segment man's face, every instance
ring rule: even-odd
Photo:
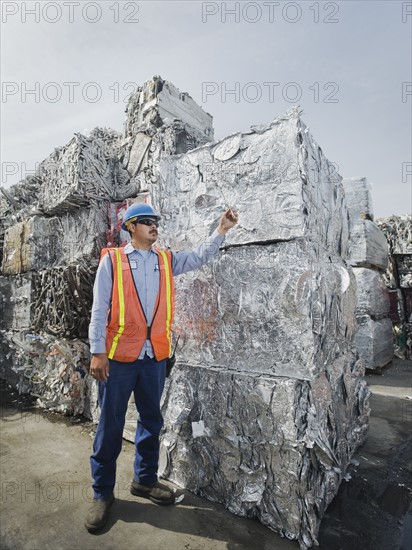
[[[132,233],[132,237],[135,241],[140,242],[154,244],[158,237],[158,230],[155,224],[154,220],[144,219],[143,222],[145,223],[134,222],[129,225],[130,232]]]

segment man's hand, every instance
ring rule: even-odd
[[[218,226],[218,230],[220,234],[224,235],[233,227],[237,224],[238,220],[238,212],[233,208],[229,208],[222,216]]]
[[[109,375],[109,363],[108,358],[106,353],[97,353],[92,355],[90,367],[90,375],[99,381],[106,382]]]

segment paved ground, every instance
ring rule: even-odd
[[[1,416],[1,546],[3,550],[41,550],[96,549],[127,550],[218,550],[222,549],[299,550],[297,542],[283,539],[255,521],[235,517],[220,506],[186,493],[183,503],[174,507],[160,507],[130,495],[129,486],[134,449],[132,444],[125,442],[118,466],[117,502],[113,505],[111,518],[106,529],[100,535],[91,535],[82,527],[91,496],[88,463],[92,441],[90,424],[72,423],[56,415],[27,410],[27,406],[3,385]],[[372,393],[372,414],[368,441],[357,451],[349,482],[343,482],[322,523],[319,538],[320,548],[326,550],[410,550],[412,522],[411,507],[412,496],[411,433],[412,409],[412,362],[397,361],[379,375],[367,376]]]

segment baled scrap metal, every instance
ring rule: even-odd
[[[122,162],[127,168],[130,174],[134,176],[139,190],[144,191],[149,189],[158,182],[159,176],[159,171],[158,167],[161,159],[173,155],[186,152],[208,141],[204,134],[181,121],[174,120],[170,122],[165,122],[162,126],[153,128],[150,136],[142,132],[138,132],[135,137],[125,140],[122,151]]]
[[[412,306],[407,310],[411,303],[412,273],[412,215],[405,216],[394,216],[378,219],[377,222],[387,238],[389,245],[389,258],[388,267],[384,276],[386,286],[390,289],[391,297],[391,318],[393,322],[394,343],[395,353],[399,358],[410,358],[412,354]]]
[[[102,203],[101,208],[78,208],[59,217],[50,218],[35,216],[18,223],[8,228],[5,234],[2,270],[3,274],[13,274],[33,270],[39,270],[57,265],[66,264],[88,258],[95,260],[100,250],[105,244],[107,225],[106,203]]]
[[[390,307],[388,290],[385,285],[381,274],[375,270],[364,268],[352,268],[356,278],[357,294],[357,302],[356,313],[357,317],[361,317],[365,315],[369,315],[375,319],[380,319],[388,316]]]
[[[3,250],[3,260],[1,268],[2,273],[10,275],[43,268],[55,264],[60,255],[59,242],[59,232],[60,226],[58,218],[43,218],[35,216],[18,223],[8,228],[5,232]]]
[[[402,288],[412,288],[412,252],[411,254],[399,255],[395,255],[394,258],[397,265],[397,269],[399,277],[399,286]]]
[[[314,262],[312,247],[301,240],[282,243],[229,248],[212,264],[178,277],[175,282],[177,303],[175,325],[176,334],[180,334],[179,359],[187,364],[219,366],[242,371],[283,376],[309,380],[339,355],[351,354],[351,339],[356,328],[354,313],[356,300],[352,275],[343,262]]]
[[[388,244],[384,234],[377,224],[370,220],[367,219],[359,221],[351,230],[350,235],[350,246],[349,261],[351,265],[358,267],[376,268],[385,271],[388,264]]]
[[[84,264],[87,260],[92,264],[96,264],[96,259],[99,257],[100,251],[106,244],[106,233],[108,225],[108,217],[107,212],[110,203],[106,202],[102,202],[98,208],[83,208],[75,209],[63,215],[58,218],[59,228],[58,227],[59,239],[60,255],[58,265],[62,265],[79,262]]]
[[[21,330],[30,328],[33,322],[34,312],[32,305],[35,294],[34,284],[33,280],[34,276],[33,272],[11,276],[0,276],[1,302],[1,329],[12,329]]]
[[[37,272],[34,278],[34,294],[32,305],[34,313],[32,321],[32,327],[34,331],[44,331],[56,336],[76,338],[87,338],[88,326],[92,302],[92,292],[97,263],[92,264],[86,263],[81,263],[55,267]]]
[[[382,367],[391,361],[393,357],[393,342],[392,323],[389,318],[374,320],[367,315],[358,319],[359,326],[355,338],[355,344],[358,351],[359,355],[364,361],[366,368],[371,369]]]
[[[205,145],[178,157],[169,157],[160,162],[160,184],[153,189],[154,203],[166,221],[164,232],[167,236],[164,243],[174,248],[193,246],[214,229],[223,207],[236,206],[239,212],[239,223],[237,229],[227,235],[226,245],[242,245],[250,243],[309,238],[318,255],[332,254],[345,257],[348,244],[348,222],[341,179],[334,167],[324,156],[300,118],[298,110],[291,110],[286,116],[277,118],[268,126],[232,135],[218,143]]]
[[[4,237],[6,230],[17,222],[23,220],[28,217],[41,212],[39,208],[39,194],[41,183],[40,178],[33,176],[27,176],[25,179],[7,189],[0,186],[0,263],[2,262],[3,256],[3,249]]]
[[[55,150],[51,155],[40,164],[38,172],[42,182],[41,193],[41,201],[45,212],[49,214],[62,214],[74,208],[91,204],[105,200],[122,199],[136,192],[135,185],[130,185],[130,177],[123,169],[109,140],[105,141],[99,137],[87,137],[76,133],[69,143],[63,147]]]
[[[182,121],[203,134],[209,140],[213,139],[212,117],[196,104],[189,94],[180,92],[172,83],[164,80],[160,76],[155,76],[138,88],[130,97],[126,108],[125,137],[133,136],[140,131],[151,134],[154,127],[160,127],[164,122],[176,119]]]
[[[351,228],[361,219],[368,219],[373,221],[373,210],[370,185],[365,177],[353,177],[351,178],[343,178],[342,183],[345,193],[345,201],[347,206]]]
[[[90,399],[87,399],[87,386],[89,354],[89,346],[80,340],[69,340],[58,338],[42,333],[33,333],[26,331],[8,331],[2,335],[8,346],[13,352],[13,360],[10,367],[19,377],[17,388],[20,393],[28,393],[37,397],[37,403],[40,407],[70,415],[77,415],[82,414],[90,418]]]
[[[382,275],[376,270],[365,268],[352,268],[355,274],[357,287],[357,300],[356,315],[358,323],[358,327],[355,339],[355,343],[359,356],[363,358],[366,368],[371,369],[384,366],[392,359],[394,350],[392,338],[392,325],[391,321],[388,317],[390,310],[390,302],[388,290],[385,286]]]
[[[233,512],[239,515],[258,518],[261,522],[285,536],[299,540],[302,549],[315,544],[321,516],[335,494],[355,448],[366,439],[368,413],[368,388],[361,378],[362,366],[358,365],[352,370],[350,365],[337,377],[327,377],[324,373],[310,381],[235,372],[226,369],[195,367],[178,363],[164,394],[165,426],[161,449],[160,472],[169,479],[211,500],[221,502]]]
[[[394,216],[383,218],[376,220],[377,223],[385,235],[389,244],[391,254],[412,254],[412,215],[407,215],[403,216]]]
[[[196,104],[188,94],[182,93],[169,82],[157,76],[140,87],[130,96],[126,110],[125,130],[121,148],[120,157],[129,174],[136,179],[138,189],[143,191],[148,189],[158,181],[158,164],[160,159],[166,156],[184,153],[213,139],[212,117]]]
[[[221,502],[237,514],[257,516],[265,524],[299,541],[303,548],[315,543],[321,515],[334,494],[351,455],[366,435],[368,418],[368,392],[362,379],[363,367],[355,362],[353,340],[356,329],[354,275],[346,263],[349,245],[349,223],[341,179],[294,110],[269,125],[252,128],[250,132],[234,134],[216,144],[208,144],[180,156],[160,160],[160,181],[153,189],[153,203],[162,215],[162,244],[174,250],[192,247],[213,231],[224,207],[235,206],[240,212],[238,227],[227,234],[223,252],[214,263],[176,279],[177,304],[175,330],[182,338],[178,353],[183,376],[173,374],[165,402],[166,425],[163,439],[166,475],[211,499]],[[267,379],[271,383],[258,407],[253,388]],[[211,446],[196,438],[205,425],[210,431]],[[263,426],[271,406],[279,402],[268,425]],[[259,429],[249,434],[250,418],[256,418]],[[280,388],[289,388],[289,397],[282,401]],[[305,399],[300,400],[296,387],[304,388]],[[218,430],[229,422],[225,439]],[[234,379],[239,391],[233,396]],[[188,417],[194,424],[192,434]],[[228,401],[235,412],[228,411]]]

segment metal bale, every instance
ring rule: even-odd
[[[403,255],[412,255],[412,213],[411,215],[399,216],[394,216],[378,219],[377,223],[384,233],[389,244],[391,254],[394,255],[398,254]]]
[[[386,318],[378,320],[374,320],[368,316],[364,316],[358,320],[359,327],[355,337],[355,343],[360,357],[364,360],[366,368],[371,369],[382,367],[392,360],[393,356],[393,344],[392,323],[390,319]]]
[[[388,290],[385,285],[381,274],[377,271],[365,268],[354,268],[353,271],[355,275],[357,288],[357,300],[356,313],[357,317],[368,315],[376,319],[380,319],[388,316],[390,307]]]
[[[351,228],[361,219],[368,219],[373,221],[373,210],[371,192],[371,187],[366,178],[362,177],[353,177],[351,178],[343,178],[342,183],[344,188],[346,205],[347,205]]]
[[[76,209],[59,217],[58,222],[59,245],[61,254],[58,264],[61,265],[72,263],[84,263],[88,261],[95,266],[100,253],[101,248],[106,245],[106,240],[108,224],[108,211],[110,203],[106,202],[102,202],[98,208],[84,208]]]
[[[135,136],[140,131],[150,132],[168,121],[176,119],[187,123],[192,129],[202,133],[209,140],[213,140],[212,116],[204,111],[191,97],[188,93],[181,93],[171,82],[163,80],[160,76],[156,76],[142,85],[130,96],[126,109],[125,137]]]
[[[92,303],[92,290],[97,265],[91,265],[86,262],[65,266],[61,266],[41,271],[34,275],[34,294],[32,302],[33,313],[32,326],[33,331],[45,331],[56,336],[61,336],[74,338],[79,337],[87,338],[89,320]]]
[[[4,238],[3,259],[1,269],[4,274],[14,274],[44,268],[49,265],[53,265],[58,259],[60,254],[59,245],[59,232],[60,226],[58,218],[42,218],[35,216],[11,226],[6,230]]]
[[[321,516],[335,494],[355,448],[365,440],[369,413],[368,400],[369,391],[361,378],[362,368],[358,366],[358,373],[355,377],[349,367],[338,377],[329,379],[324,373],[310,382],[287,378],[238,373],[224,369],[195,367],[179,363],[167,387],[164,398],[165,426],[162,442],[160,468],[161,473],[178,484],[211,500],[221,502],[230,510],[239,515],[258,518],[264,524],[289,538],[298,539],[303,548],[315,544]]]
[[[206,145],[179,157],[170,157],[160,161],[160,178],[158,186],[154,190],[154,203],[164,217],[167,237],[164,242],[174,248],[194,245],[215,227],[223,208],[235,205],[239,212],[239,224],[236,231],[228,233],[226,241],[227,245],[235,245],[302,238],[311,238],[313,246],[323,255],[325,247],[331,253],[345,255],[348,242],[348,223],[341,178],[336,172],[333,164],[327,160],[301,120],[297,110],[291,110],[288,114],[275,120],[269,126],[252,128],[250,132],[234,134],[217,143]]]
[[[88,380],[89,346],[80,340],[69,340],[58,338],[45,334],[37,334],[26,331],[9,331],[2,334],[2,344],[10,350],[7,378],[10,379],[10,371],[14,373],[17,378],[16,387],[20,393],[27,393],[37,397],[37,406],[69,415],[84,415],[91,419],[91,402],[88,388],[90,383]]]
[[[12,276],[0,276],[2,329],[13,329],[18,330],[29,329],[32,324],[34,316],[34,312],[32,304],[35,294],[33,273],[28,273]]]
[[[212,117],[199,106],[193,100],[187,93],[182,93],[171,83],[156,76],[139,88],[130,96],[126,110],[125,131],[121,146],[120,155],[123,165],[136,180],[138,188],[143,191],[149,189],[158,182],[159,176],[158,165],[160,160],[168,156],[183,153],[211,141],[213,137]]]
[[[339,355],[351,357],[351,341],[356,325],[354,314],[355,302],[353,275],[341,264],[329,262],[315,263],[310,257],[311,249],[302,240],[262,246],[231,247],[218,258],[212,266],[205,266],[201,271],[191,272],[176,278],[176,311],[175,332],[182,336],[179,352],[180,359],[187,364],[220,366],[230,369],[305,379],[312,379]]]
[[[388,244],[385,236],[377,224],[369,220],[360,220],[352,229],[350,235],[350,246],[349,261],[351,265],[358,267],[376,268],[385,271],[388,264]]]
[[[39,167],[39,176],[42,180],[41,195],[41,202],[45,211],[49,214],[62,214],[76,207],[89,205],[104,200],[123,199],[137,191],[128,174],[120,165],[117,155],[117,149],[112,142],[116,140],[105,139],[98,133],[87,137],[77,133],[66,146],[55,150]],[[120,141],[120,133],[116,138]]]

